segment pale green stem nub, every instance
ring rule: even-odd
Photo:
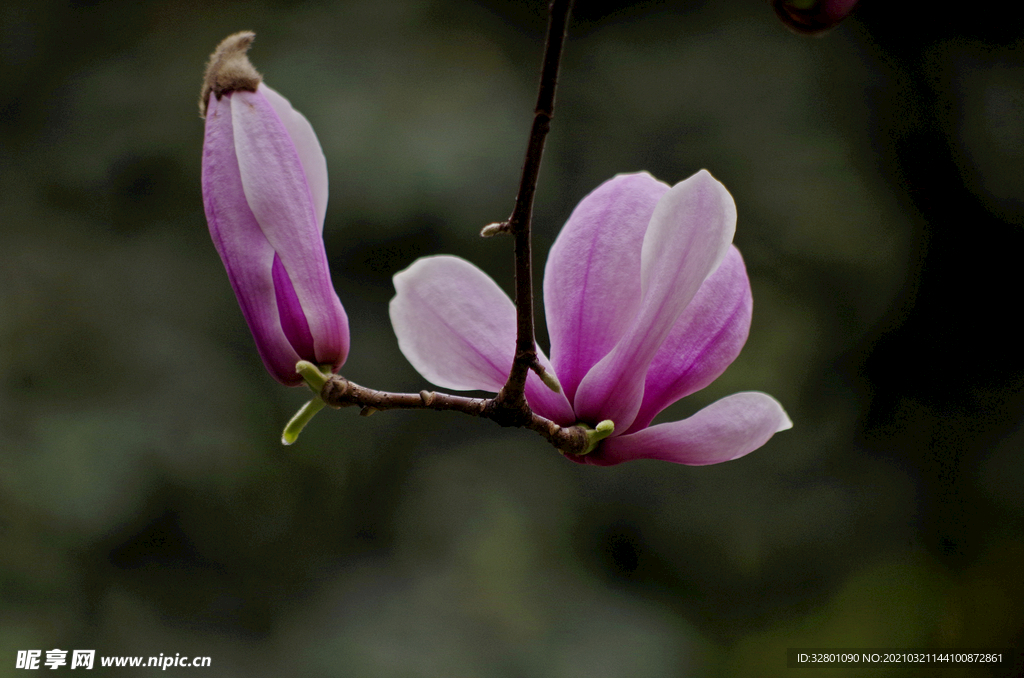
[[[305,426],[312,418],[315,414],[325,407],[324,401],[317,396],[304,404],[288,423],[283,431],[281,440],[283,445],[290,445],[294,443]]]
[[[330,371],[329,367],[322,369],[308,361],[301,360],[296,363],[296,371],[303,378],[314,393],[319,394],[330,375]]]
[[[313,399],[303,405],[287,424],[282,434],[282,444],[289,445],[294,443],[303,429],[316,413],[325,407],[325,403],[319,395],[331,372],[330,365],[318,367],[310,362],[301,359],[296,365],[296,370],[303,378],[316,395]]]
[[[596,427],[592,429],[585,424],[577,424],[581,427],[584,428],[587,436],[588,445],[584,451],[579,454],[584,455],[590,453],[595,450],[600,441],[610,436],[614,431],[614,424],[612,420],[604,420],[598,423]]]

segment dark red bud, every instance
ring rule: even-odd
[[[780,18],[787,26],[796,32],[811,35],[820,34],[832,28],[845,18],[852,10],[858,0],[772,0],[773,7]]]

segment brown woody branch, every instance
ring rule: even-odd
[[[509,419],[505,411],[494,406],[495,399],[471,398],[425,390],[418,393],[395,393],[380,391],[361,386],[339,375],[330,375],[319,394],[326,404],[334,408],[360,406],[362,415],[367,416],[377,411],[396,409],[416,409],[449,410],[491,419],[503,426],[515,426],[528,428],[537,432],[565,454],[580,454],[585,451],[588,444],[586,430],[577,426],[563,427],[550,420],[533,413],[523,422],[519,418]]]
[[[504,410],[508,419],[525,422],[531,414],[523,393],[529,369],[539,367],[535,345],[531,239],[532,211],[544,146],[554,111],[554,101],[561,56],[572,0],[553,0],[549,6],[549,20],[537,101],[518,193],[511,216],[501,226],[515,237],[515,303],[517,315],[517,331],[515,355],[509,377],[493,403],[494,410]]]

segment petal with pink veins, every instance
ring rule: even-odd
[[[613,421],[617,430],[628,430],[640,409],[648,367],[679,317],[687,307],[708,275],[717,268],[727,253],[735,231],[736,215],[735,204],[727,190],[707,172],[703,170],[668,190],[659,200],[644,238],[641,254],[641,300],[639,310],[630,327],[613,349],[587,373],[581,382],[573,402],[578,418],[592,424],[608,418]]]
[[[690,465],[709,465],[737,459],[761,447],[777,432],[791,428],[793,424],[779,402],[767,394],[759,392],[740,392],[716,401],[687,419],[653,426],[630,434],[608,438],[590,455],[572,458],[578,462],[599,465],[611,465],[638,459],[655,459]]]
[[[741,255],[735,246],[731,246],[723,262],[704,282],[686,309],[680,316],[653,359],[647,372],[642,403],[636,418],[627,433],[646,427],[661,410],[675,402],[707,386],[720,376],[739,354],[748,336],[752,311],[752,298],[749,280]]]
[[[204,204],[212,240],[224,264],[244,317],[251,330],[259,353],[268,371],[281,382],[291,386],[302,382],[293,368],[299,357],[282,330],[278,310],[272,271],[275,253],[248,205],[244,192],[236,155],[230,101],[229,96],[218,99],[211,94],[207,111],[203,158],[202,177]]]
[[[604,183],[584,198],[576,207],[552,246],[546,266],[544,280],[544,301],[553,363],[568,397],[572,399],[579,383],[587,372],[611,350],[629,327],[638,309],[641,296],[640,283],[640,257],[644,236],[659,199],[670,188],[645,172],[633,174],[621,174]]]
[[[307,321],[314,341],[317,362],[340,365],[347,355],[349,334],[347,317],[332,286],[318,218],[302,162],[287,129],[263,92],[238,91],[230,95],[235,146],[245,197],[268,242],[278,255]]]
[[[312,126],[304,115],[292,107],[290,101],[262,82],[258,89],[267,99],[285,127],[295,147],[304,170],[313,200],[315,213],[320,230],[322,233],[328,200],[328,178],[326,158]]]
[[[402,353],[422,376],[438,386],[455,390],[499,391],[507,379],[515,352],[516,316],[513,302],[486,273],[464,259],[452,256],[433,256],[420,259],[394,276],[396,294],[389,306],[391,320]],[[526,397],[533,411],[562,425],[574,423],[572,410],[564,394],[551,392],[532,371],[526,383]],[[538,358],[545,369],[552,369],[548,360],[538,350]]]

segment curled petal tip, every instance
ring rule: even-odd
[[[779,404],[780,416],[780,420],[776,432],[784,431],[793,428],[793,422],[786,411]]]

